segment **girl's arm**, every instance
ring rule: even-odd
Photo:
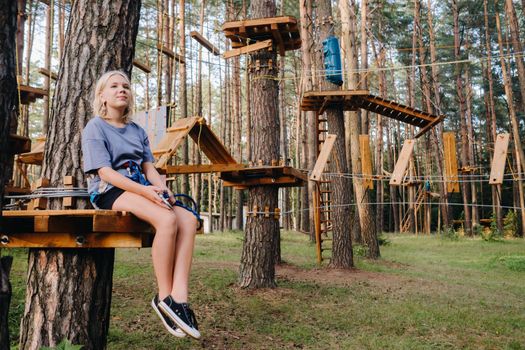
[[[162,200],[157,193],[163,192],[163,188],[156,186],[145,186],[135,182],[116,171],[110,167],[103,167],[98,170],[98,174],[103,181],[110,183],[114,186],[126,191],[132,192],[142,196],[164,207],[166,207]],[[156,184],[150,180],[154,185]]]

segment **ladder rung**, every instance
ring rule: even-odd
[[[318,133],[328,132],[328,130],[326,129],[320,129],[319,128]]]
[[[320,119],[318,119],[318,122],[328,122],[328,120],[324,118]]]
[[[332,193],[335,191],[329,190],[322,190],[319,192],[324,193]]]

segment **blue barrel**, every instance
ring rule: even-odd
[[[334,36],[328,36],[323,42],[323,50],[324,62],[326,74],[326,79],[330,82],[339,86],[343,84],[342,74],[341,61],[340,49],[338,39]]]

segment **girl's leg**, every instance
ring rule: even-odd
[[[175,247],[177,236],[177,219],[174,212],[161,207],[149,200],[137,194],[125,191],[114,203],[112,209],[114,210],[129,211],[139,218],[149,223],[154,227],[156,231],[152,247],[152,259],[159,290],[159,299],[162,300],[171,293],[173,284],[173,273],[175,257],[176,252]]]
[[[173,272],[173,283],[171,291],[171,294],[175,301],[179,303],[183,303],[188,301],[188,287],[195,237],[197,225],[197,221],[194,215],[185,209],[179,207],[175,207],[175,213],[177,217],[178,229],[176,241],[175,256],[175,264]]]

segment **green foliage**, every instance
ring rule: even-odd
[[[387,246],[391,244],[391,242],[386,235],[382,234],[378,236],[378,244],[381,246]]]
[[[503,221],[503,227],[504,235],[507,237],[512,237],[517,235],[518,231],[518,220],[517,213],[513,210],[509,210],[506,215]]]
[[[501,241],[502,237],[502,232],[498,229],[497,225],[496,214],[493,212],[491,216],[492,221],[491,222],[490,229],[482,234],[482,237],[485,241],[490,242],[497,242]]]
[[[481,236],[483,233],[483,227],[481,225],[477,224],[475,225],[473,225],[472,231],[474,236]]]
[[[460,237],[459,238],[459,234],[454,230],[455,229],[451,226],[447,227],[444,227],[443,231],[442,229],[441,239],[449,240],[454,241],[458,241]]]
[[[525,255],[510,255],[506,256],[502,256],[497,260],[502,263],[508,268],[511,270],[521,272],[525,272]]]
[[[358,244],[353,244],[352,249],[353,247],[353,255],[359,257],[363,257],[367,256],[368,252],[368,248],[364,245]]]
[[[81,350],[83,346],[81,345],[74,345],[66,339],[63,339],[56,347],[50,348],[52,347],[46,347],[40,348],[43,350]]]

